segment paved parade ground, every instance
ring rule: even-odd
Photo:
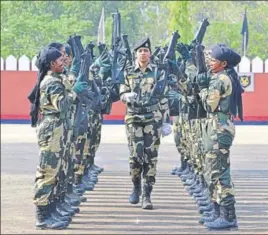
[[[129,205],[128,199],[132,186],[128,171],[128,150],[126,142],[124,125],[103,125],[102,142],[96,158],[97,165],[104,167],[104,171],[99,176],[99,181],[95,187],[94,191],[86,192],[87,201],[80,205],[81,212],[74,217],[68,229],[59,231],[47,230],[35,230],[35,207],[32,200],[35,172],[38,159],[38,149],[35,136],[35,130],[28,125],[14,125],[2,124],[1,129],[1,234],[9,234],[13,233],[22,234],[44,233],[51,234],[147,234],[185,234],[210,233],[202,226],[198,224],[199,215],[193,198],[188,195],[178,177],[170,175],[170,171],[179,161],[179,156],[173,142],[173,136],[164,137],[160,148],[157,179],[152,195],[154,210],[150,211],[141,209],[139,205]],[[237,126],[234,145],[231,151],[231,166],[233,179],[236,189],[236,205],[239,227],[239,231],[229,231],[224,233],[241,234],[268,234],[268,126]]]

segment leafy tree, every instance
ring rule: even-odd
[[[189,5],[188,7],[189,3],[188,1],[173,1],[169,3],[165,3],[170,12],[169,13],[169,30],[172,31],[178,30],[178,31],[181,36],[180,42],[189,43],[193,36],[192,33],[192,26],[189,19],[189,9],[188,11]]]
[[[103,6],[105,10],[105,29],[106,43],[109,47],[111,43],[112,25],[112,18],[111,14],[118,8],[121,14],[122,26],[122,33],[129,35],[130,46],[133,46],[139,40],[148,36],[151,38],[153,47],[159,45],[167,45],[173,31],[178,30],[181,36],[180,42],[190,42],[199,26],[203,18],[208,17],[210,25],[204,39],[204,45],[209,46],[219,42],[225,43],[240,53],[242,52],[242,35],[240,34],[242,26],[244,10],[247,8],[249,29],[249,41],[247,55],[251,58],[258,56],[263,59],[268,58],[267,36],[268,26],[267,17],[268,7],[268,3],[264,1],[160,1],[51,1],[1,1],[1,56],[6,57],[11,54],[19,57],[24,54],[31,58],[44,46],[53,41],[66,42],[69,36],[74,33],[81,35],[83,44],[93,40],[96,44],[98,25]]]

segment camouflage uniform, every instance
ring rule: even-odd
[[[234,187],[230,175],[230,150],[235,134],[235,130],[229,110],[230,100],[232,92],[232,83],[225,71],[223,71],[216,74],[212,75],[208,89],[201,89],[200,96],[205,109],[207,110],[208,114],[203,131],[205,158],[205,176],[209,189],[211,197],[221,206],[227,206],[235,202],[234,193]]]
[[[158,68],[153,64],[149,64],[144,72],[141,71],[137,63],[132,72],[125,72],[125,82],[120,87],[120,94],[121,100],[125,103],[125,99],[122,99],[124,93],[133,91],[137,93],[138,97],[134,104],[127,104],[127,112],[125,116],[126,132],[130,154],[129,162],[130,166],[130,173],[133,183],[139,181],[142,175],[145,185],[153,186],[155,182],[157,160],[160,141],[163,118],[168,118],[168,104],[167,99],[160,99],[152,97],[150,98],[154,85],[163,79],[163,75],[158,76],[159,80],[155,77],[155,70]]]
[[[188,100],[190,104],[188,106],[189,132],[189,149],[191,158],[191,162],[194,168],[195,174],[199,175],[203,175],[203,163],[202,165],[203,151],[202,130],[201,123],[207,116],[205,111],[201,103],[197,98],[194,90],[193,84],[195,77],[197,73],[197,69],[191,60],[187,60],[186,64],[186,68],[185,72],[188,78],[188,95],[189,93]]]
[[[65,138],[68,128],[66,120],[66,116],[68,111],[68,108],[72,103],[76,96],[74,92],[67,92],[63,82],[64,75],[60,75],[49,71],[42,81],[40,87],[40,112],[43,116],[38,122],[36,130],[37,133],[38,143],[40,150],[40,160],[37,169],[34,189],[35,187],[34,203],[38,206],[45,206],[49,204],[49,200],[57,183],[64,154],[64,149],[66,142]]]
[[[66,155],[65,159],[67,160],[65,172],[65,185],[70,188],[74,181],[74,154],[75,148],[73,128],[75,113],[76,109],[76,105],[75,101],[74,101],[69,109],[68,116],[67,116],[69,123],[69,128],[68,132],[67,139],[65,154]],[[73,84],[76,79],[74,75],[70,73],[67,80],[65,86],[69,88],[67,90],[70,92]]]
[[[84,155],[83,159],[85,159],[86,163],[85,167],[89,167],[91,164],[95,164],[94,163],[95,154],[99,146],[101,139],[102,120],[103,118],[101,113],[91,110],[89,114],[89,125],[87,133],[87,136],[84,149]]]

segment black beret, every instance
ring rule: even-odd
[[[48,44],[48,47],[53,47],[59,50],[63,47],[65,46],[61,43],[55,42],[51,42],[53,43]]]
[[[135,45],[133,50],[136,51],[140,48],[142,47],[147,48],[151,51],[151,45],[150,40],[147,36],[147,38],[143,39],[140,41]]]
[[[224,44],[217,44],[211,48],[211,57],[216,59],[220,61],[226,61],[227,63],[227,67],[233,67],[237,66],[240,62],[241,60],[241,56],[231,49],[229,48]]]
[[[59,50],[54,47],[46,47],[40,51],[37,57],[36,64],[37,68],[42,71],[44,70],[48,70],[51,62],[57,60],[60,56],[61,58],[62,54]]]

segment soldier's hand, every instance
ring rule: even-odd
[[[183,60],[186,60],[190,58],[190,54],[188,49],[186,45],[182,43],[178,43],[176,47],[176,50],[180,53]]]
[[[133,103],[135,100],[137,96],[137,93],[133,92],[128,92],[130,93],[125,93],[123,96],[123,100],[124,100],[128,103]]]
[[[172,129],[171,124],[167,123],[163,123],[161,130],[162,136],[164,137],[170,135],[172,133]]]
[[[198,85],[200,90],[204,88],[208,88],[209,84],[210,78],[209,74],[206,72],[202,73],[201,73],[197,75],[196,80],[196,81]]]
[[[72,88],[73,91],[77,94],[79,94],[85,90],[88,89],[88,86],[87,82],[82,82],[78,80],[74,85]]]

